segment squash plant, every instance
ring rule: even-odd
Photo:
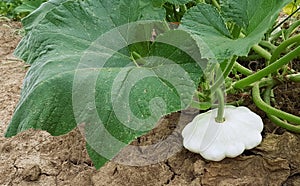
[[[299,51],[299,47],[280,59],[276,51],[268,69],[252,76],[253,72],[240,66],[236,62],[237,56],[246,56],[251,48],[266,57],[270,54],[257,45],[274,23],[280,10],[290,1],[286,0],[224,0],[220,1],[154,0],[49,0],[22,21],[26,34],[16,49],[15,54],[31,65],[24,81],[21,97],[5,136],[10,137],[22,131],[32,128],[45,130],[54,136],[66,134],[79,125],[86,139],[88,152],[96,168],[100,168],[103,164],[117,155],[119,151],[135,139],[151,130],[162,116],[185,109],[193,105],[203,110],[203,103],[213,99],[216,92],[220,92],[223,82],[234,67],[250,76],[233,84],[229,89],[244,89],[272,73],[293,58]],[[213,80],[213,84],[208,86],[208,91],[198,92],[198,86],[208,81],[210,74],[208,69],[220,69],[224,72]],[[180,23],[178,28],[171,30],[166,20]],[[192,101],[196,92],[199,97],[199,104]],[[219,108],[222,117],[224,105]],[[269,114],[276,117],[276,111]],[[257,85],[253,92],[257,94]],[[259,99],[257,105],[262,105]],[[208,108],[214,105],[208,103]]]

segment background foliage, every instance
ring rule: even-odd
[[[27,15],[39,7],[42,3],[48,1],[46,0],[2,0],[0,3],[0,16],[2,16],[10,18],[17,20],[19,20]]]

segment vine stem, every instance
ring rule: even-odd
[[[253,100],[257,107],[264,111],[266,114],[270,115],[274,115],[274,116],[288,121],[295,124],[300,125],[300,117],[285,112],[275,108],[266,103],[262,100],[260,96],[260,92],[259,87],[260,89],[260,83],[257,83],[253,86],[252,91]],[[270,83],[274,85],[275,85],[274,80]]]
[[[300,126],[296,126],[289,123],[285,121],[283,121],[277,117],[273,115],[267,114],[268,118],[275,124],[290,131],[291,131],[295,132],[300,133]],[[266,102],[269,106],[271,101],[270,99],[273,86],[271,85],[267,87],[264,93],[264,98],[265,104]]]
[[[296,29],[300,24],[300,20],[299,20],[295,22],[291,25],[290,26],[285,32],[284,34],[286,39],[287,38],[296,30]]]
[[[252,49],[256,52],[261,56],[267,60],[269,61],[270,60],[272,55],[269,53],[271,52],[269,52],[257,44],[253,46],[252,45]],[[240,38],[244,38],[246,37],[241,31],[240,36]]]
[[[223,73],[223,76],[218,79],[210,89],[211,90],[211,94],[214,94],[216,91],[220,86],[223,82],[226,77],[228,76],[232,69],[234,65],[235,64],[238,57],[237,56],[233,56],[230,61],[228,65],[226,67]]]
[[[216,116],[215,121],[219,123],[223,123],[225,120],[224,116],[224,112],[225,102],[223,93],[219,87],[216,91],[216,93],[218,101],[218,107],[217,118]]]
[[[244,75],[249,76],[249,75],[253,74],[253,71],[241,65],[237,62],[235,62],[234,67],[237,71]]]
[[[276,124],[281,127],[294,132],[299,133],[300,133],[300,126],[296,126],[286,122],[287,121],[283,121],[277,117],[276,117],[272,115],[268,115],[268,116],[271,121],[272,122]]]
[[[272,64],[257,72],[243,79],[238,81],[233,84],[233,87],[238,89],[242,89],[261,79],[266,76],[274,72],[283,66],[287,64],[294,58],[299,55],[300,51],[300,46],[298,46],[298,47],[273,63]]]
[[[282,42],[274,51],[272,56],[270,60],[270,64],[272,64],[275,60],[279,58],[281,53],[290,45],[295,43],[300,42],[300,35],[298,35],[293,37],[292,37]]]
[[[212,4],[219,10],[221,10],[221,6],[219,4],[216,0],[212,0]]]
[[[202,102],[192,101],[192,103],[190,105],[191,108],[193,108],[201,110],[207,110],[212,107],[212,104],[209,102]]]
[[[136,52],[134,50],[131,55],[131,58],[134,63],[137,67],[141,67],[139,66],[142,65],[146,64],[146,61],[140,56],[141,55]]]
[[[270,42],[268,41],[261,41],[259,44],[262,46],[267,48],[271,50],[272,51],[274,51],[277,47]]]
[[[253,46],[252,49],[264,58],[269,61],[270,60],[272,55],[267,51],[263,48],[257,44]]]
[[[300,73],[295,74],[287,75],[286,78],[291,81],[295,82],[299,82],[300,84]]]

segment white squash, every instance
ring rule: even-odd
[[[183,140],[183,144],[185,148],[193,152],[198,153],[204,158],[208,160],[219,161],[227,157],[233,158],[243,153],[244,149],[252,149],[261,143],[262,139],[261,133],[263,129],[263,123],[261,118],[256,114],[247,108],[243,107],[225,106],[224,111],[224,116],[225,120],[222,124],[215,121],[217,114],[217,108],[198,115],[186,126],[182,132]]]

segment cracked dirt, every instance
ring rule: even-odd
[[[244,152],[242,156],[232,159],[226,159],[220,162],[212,162],[206,161],[199,156],[183,149],[166,160],[156,164],[144,166],[128,166],[110,162],[97,171],[94,167],[85,150],[85,141],[77,129],[66,135],[57,137],[50,136],[47,132],[30,130],[7,139],[3,136],[18,100],[23,79],[25,75],[27,65],[13,57],[12,53],[21,37],[20,33],[21,23],[4,20],[0,20],[0,26],[0,135],[0,185],[35,186],[66,186],[70,185],[87,186],[91,185],[98,186],[104,185],[123,186],[134,186],[147,185],[151,186],[170,185],[174,186],[224,185],[276,185],[295,186],[300,185],[300,136],[277,128],[266,119],[264,121],[266,125],[263,134],[264,138],[262,144],[253,150]],[[159,126],[147,135],[140,138],[131,144],[135,145],[143,145],[155,143],[172,133],[178,122],[179,112],[163,118]],[[193,113],[186,112],[181,114],[186,122],[193,118]],[[250,108],[265,118],[264,114],[249,103]]]

